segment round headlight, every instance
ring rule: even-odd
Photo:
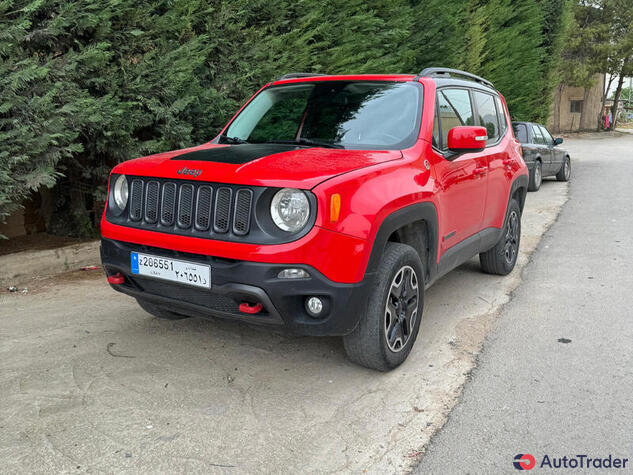
[[[128,184],[125,175],[121,175],[116,178],[114,183],[113,192],[113,196],[116,206],[121,210],[125,209],[128,199]]]
[[[307,196],[303,191],[295,189],[285,188],[277,192],[274,196],[271,203],[271,216],[274,222],[280,229],[290,232],[296,232],[302,229],[306,224],[309,218],[310,212],[310,205]]]

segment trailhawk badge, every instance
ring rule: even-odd
[[[182,175],[189,175],[194,177],[198,177],[202,172],[202,170],[198,169],[188,169],[187,167],[183,167],[183,168],[177,171],[177,174]]]

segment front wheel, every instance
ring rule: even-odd
[[[388,371],[400,365],[408,356],[417,338],[423,311],[424,278],[422,261],[415,249],[407,245],[396,243],[388,243],[376,276],[376,280],[369,298],[365,315],[361,316],[359,323],[352,333],[344,337],[344,347],[350,360],[363,366],[381,371]]]
[[[479,253],[481,267],[483,271],[490,274],[505,275],[509,274],[515,266],[518,256],[521,233],[521,212],[520,207],[517,201],[512,199],[509,206],[508,215],[500,238],[493,248],[483,253]]]
[[[560,170],[557,174],[556,177],[557,181],[565,182],[569,181],[571,173],[571,168],[570,157],[566,156],[564,160],[563,164]]]

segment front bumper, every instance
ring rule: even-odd
[[[322,275],[335,282],[348,283],[359,283],[364,277],[371,246],[363,239],[325,229],[315,225],[306,236],[294,241],[283,244],[264,245],[232,242],[177,235],[123,226],[108,222],[103,214],[100,229],[103,238],[120,242],[133,243],[163,249],[198,255],[212,255],[219,258],[274,264],[283,263],[287,264],[304,263],[315,269]]]
[[[198,254],[194,254],[106,239],[101,240],[101,257],[106,275],[121,273],[126,280],[123,284],[111,286],[117,291],[153,302],[168,310],[185,315],[199,317],[224,317],[252,323],[286,327],[291,332],[304,335],[345,335],[354,329],[365,308],[373,277],[370,273],[361,282],[352,284],[332,282],[311,266],[291,264],[271,264],[229,259]],[[130,266],[130,255],[132,251],[141,252],[211,265],[212,286],[210,290],[196,288],[180,284],[132,274]],[[313,318],[306,311],[304,303],[307,296],[319,296],[327,303],[322,318]],[[311,275],[309,279],[277,279],[278,272],[288,267],[303,268]],[[263,304],[262,311],[254,315],[240,312],[239,303]]]

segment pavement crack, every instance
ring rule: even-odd
[[[136,358],[136,356],[119,354],[115,353],[112,352],[112,348],[117,344],[113,342],[111,342],[106,345],[106,350],[111,356],[115,357],[124,358]]]

